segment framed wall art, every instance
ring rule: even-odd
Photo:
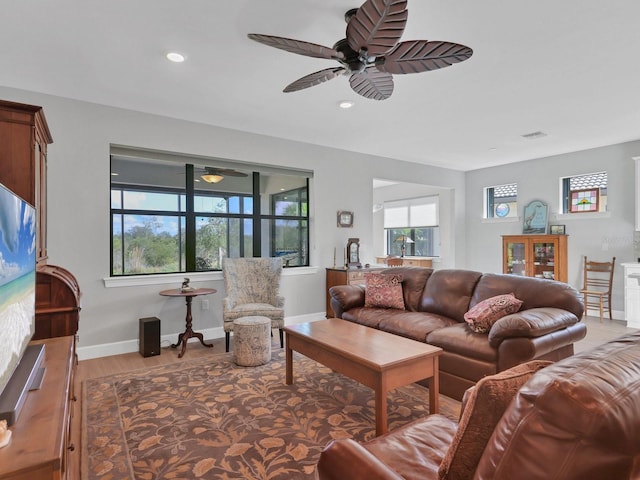
[[[564,235],[566,234],[565,229],[565,225],[550,225],[550,234],[559,235]]]
[[[347,227],[352,227],[353,225],[353,212],[347,211],[338,211],[337,214],[337,226],[342,228]]]
[[[523,234],[545,234],[547,227],[547,215],[548,209],[547,205],[540,201],[536,200],[531,202],[525,206],[524,213]]]

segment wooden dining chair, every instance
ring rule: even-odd
[[[580,292],[584,295],[585,316],[590,306],[599,309],[600,320],[602,323],[605,303],[608,310],[610,320],[612,320],[611,302],[613,278],[615,262],[615,257],[609,262],[604,262],[590,261],[585,255],[584,260],[584,275],[583,288]]]

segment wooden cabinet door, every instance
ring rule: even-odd
[[[513,235],[511,236],[503,236],[503,273],[520,275],[557,280],[567,282],[567,235]]]

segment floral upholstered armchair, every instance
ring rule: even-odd
[[[223,258],[222,268],[226,292],[226,296],[223,300],[223,325],[225,333],[225,341],[226,351],[229,352],[230,334],[233,330],[233,321],[238,318],[252,316],[263,316],[271,319],[271,327],[279,329],[281,347],[283,347],[284,307],[284,298],[279,295],[279,291],[282,268],[282,260],[278,258]]]

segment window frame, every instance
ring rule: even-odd
[[[512,183],[509,183],[491,186],[483,188],[483,219],[495,221],[508,221],[518,217],[518,185],[517,181]],[[514,199],[499,203],[513,204],[513,206],[506,205],[509,207],[508,213],[503,216],[497,215],[495,211],[497,207],[495,198]],[[501,188],[515,186],[515,196],[505,196],[495,197],[495,190]]]
[[[602,215],[608,212],[608,171],[599,171],[595,172],[560,177],[559,182],[561,214],[573,217],[577,214],[581,215],[590,214]],[[598,188],[598,211],[579,211],[581,210],[572,211],[571,206],[571,194],[576,192]],[[571,180],[591,176],[596,177],[590,184],[584,185],[579,185],[579,188],[571,189]],[[605,185],[598,181],[597,176],[604,177]]]
[[[175,187],[140,185],[118,182],[112,177],[110,185],[110,192],[119,191],[120,203],[118,208],[113,208],[113,198],[110,204],[110,277],[117,278],[128,276],[161,275],[170,275],[211,271],[220,271],[220,268],[198,269],[196,254],[196,238],[198,234],[196,220],[200,218],[227,218],[227,225],[234,219],[240,220],[240,240],[245,238],[242,233],[246,219],[252,221],[252,238],[253,242],[251,256],[256,257],[262,256],[262,221],[274,222],[271,233],[277,236],[277,220],[294,220],[299,222],[299,243],[300,250],[304,249],[304,254],[300,256],[296,265],[283,265],[288,268],[309,267],[310,237],[309,175],[299,174],[300,179],[304,179],[304,186],[294,189],[300,192],[305,192],[306,207],[302,207],[304,195],[299,194],[298,215],[276,215],[271,212],[261,213],[261,200],[260,183],[261,175],[269,175],[269,172],[253,171],[252,176],[252,194],[196,190],[194,185],[193,164],[185,163],[185,187]],[[184,223],[180,222],[178,249],[178,271],[130,273],[125,271],[124,236],[125,238],[124,221],[125,215],[147,215],[184,218]],[[126,191],[149,193],[163,192],[178,195],[178,207],[177,211],[135,209],[125,208],[123,200]],[[227,203],[226,212],[206,212],[194,211],[194,197],[207,197],[224,198]],[[117,214],[121,217],[122,263],[118,272],[114,272],[114,219]],[[229,202],[231,197],[240,197],[240,205],[237,213],[229,213]],[[252,198],[253,208],[251,213],[244,213],[242,205],[247,198]],[[244,257],[246,252],[245,241],[239,241],[238,254]],[[282,192],[268,194],[270,198]],[[296,175],[297,171],[292,171],[290,175]],[[269,242],[273,250],[272,237]],[[229,226],[226,231],[229,237]],[[181,225],[185,225],[184,233]],[[284,169],[279,169],[281,175]],[[306,221],[304,228],[300,227]],[[230,239],[226,238],[229,246]]]

